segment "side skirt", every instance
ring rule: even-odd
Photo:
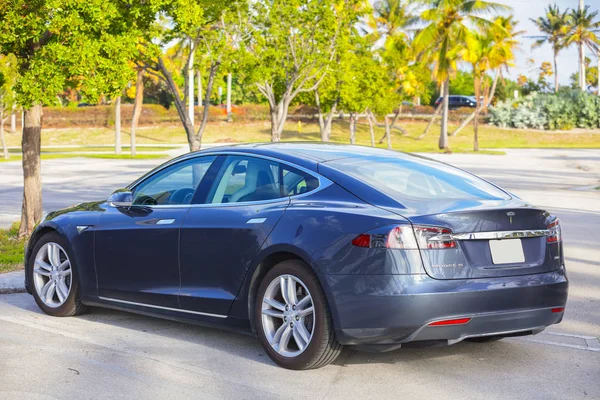
[[[174,321],[189,324],[224,330],[254,336],[251,331],[248,319],[241,319],[234,317],[203,313],[166,307],[145,304],[115,299],[110,299],[98,296],[82,296],[81,301],[86,305],[90,306],[110,309]]]

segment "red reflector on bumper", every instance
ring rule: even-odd
[[[429,322],[429,326],[437,326],[456,325],[460,325],[468,323],[471,319],[472,318],[462,318],[458,319],[454,319],[437,321],[430,323]]]
[[[564,312],[565,308],[563,307],[559,307],[557,308],[553,308],[550,310],[554,313],[559,313]]]

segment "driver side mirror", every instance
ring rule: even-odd
[[[117,207],[131,207],[133,204],[133,193],[127,189],[119,189],[111,194],[107,201],[110,206]]]

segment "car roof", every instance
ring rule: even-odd
[[[412,155],[396,151],[371,147],[354,145],[338,144],[315,142],[282,142],[277,143],[259,143],[232,145],[214,147],[196,152],[191,154],[237,153],[242,153],[255,154],[275,158],[295,164],[316,171],[318,164],[338,159],[358,157],[391,157],[408,158],[419,157]]]

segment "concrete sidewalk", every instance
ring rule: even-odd
[[[22,293],[25,292],[24,281],[24,270],[0,274],[0,294]]]

